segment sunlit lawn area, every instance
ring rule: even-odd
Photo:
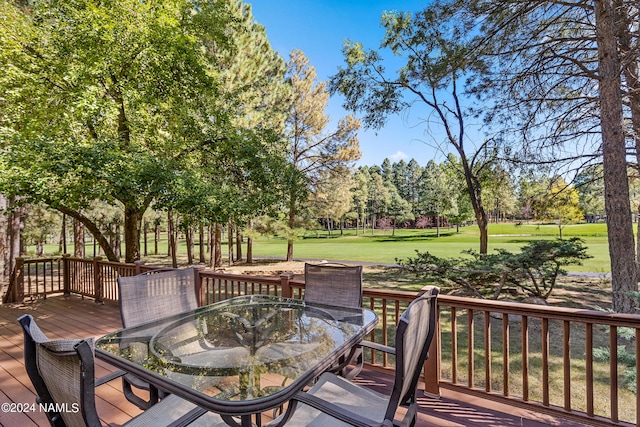
[[[459,228],[441,228],[439,238],[435,229],[409,230],[405,229],[389,230],[368,230],[363,234],[361,230],[357,235],[353,229],[347,230],[341,235],[339,230],[329,233],[323,230],[302,232],[294,244],[294,259],[320,259],[354,261],[395,264],[397,259],[404,259],[415,255],[415,251],[428,251],[440,257],[456,257],[463,256],[462,251],[470,249],[477,251],[479,247],[479,231],[475,225]],[[568,266],[567,271],[610,272],[606,223],[566,225],[563,230],[563,237],[579,237],[585,240],[588,252],[593,258],[586,261],[584,265]],[[559,228],[554,224],[544,225],[528,224],[518,225],[510,224],[490,224],[489,229],[489,251],[499,247],[516,253],[529,241],[536,239],[555,239],[559,237]],[[281,236],[262,236],[254,239],[253,252],[254,256],[281,259],[286,256],[287,240]],[[165,240],[159,241],[158,254],[167,254],[166,234],[162,233]],[[46,254],[55,254],[58,250],[58,245],[45,245]],[[86,256],[93,256],[93,245],[87,243]],[[149,235],[148,247],[149,255],[153,252],[154,244]],[[180,240],[179,253],[186,254],[184,240]],[[67,244],[67,252],[73,253],[73,245]],[[29,253],[33,254],[34,250],[31,246]],[[228,252],[223,247],[223,256]]]
[[[354,230],[347,230],[342,237],[339,231],[334,231],[331,236],[326,232],[308,232],[294,242],[294,257],[299,258],[346,260],[386,263],[395,263],[397,258],[403,259],[415,255],[415,250],[428,251],[440,257],[454,257],[463,256],[462,251],[472,249],[477,251],[479,247],[479,233],[476,226],[461,227],[458,232],[453,228],[441,229],[438,238],[435,229],[415,230],[396,230],[393,236],[391,230],[375,230],[374,234],[369,230],[364,234],[360,233],[356,236]],[[609,260],[606,224],[580,224],[566,226],[563,230],[563,237],[579,237],[585,240],[589,254],[594,257],[581,266],[568,266],[567,271],[609,272]],[[499,247],[516,253],[528,241],[536,239],[554,239],[559,237],[558,227],[554,225],[533,225],[493,224],[489,226],[489,251]],[[283,257],[286,253],[286,240],[281,236],[255,238],[253,251],[256,256]]]

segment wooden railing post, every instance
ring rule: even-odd
[[[141,265],[144,265],[146,261],[142,260],[136,260],[138,261],[134,261],[135,269],[135,275],[141,274]]]
[[[428,352],[428,358],[424,364],[424,381],[425,387],[424,392],[427,396],[440,398],[439,384],[440,374],[440,356],[439,352],[440,346],[439,340],[440,336],[440,332],[438,316],[437,318],[436,330]]]
[[[71,293],[70,288],[71,281],[70,266],[70,254],[63,254],[62,258],[63,280],[63,294],[68,297]]]
[[[102,295],[103,284],[102,281],[102,271],[100,263],[102,257],[98,256],[93,258],[93,265],[94,287],[94,299],[96,304],[103,304]]]
[[[202,306],[203,304],[204,299],[202,293],[202,277],[199,272],[204,270],[204,266],[196,265],[198,266],[193,266],[194,271],[195,289],[198,306]]]
[[[292,280],[293,274],[294,273],[288,272],[284,273],[283,273],[278,277],[280,277],[281,289],[281,296],[287,298],[292,298],[292,289],[290,283],[291,278]]]

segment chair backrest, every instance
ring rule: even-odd
[[[58,411],[54,410],[55,406],[52,405],[54,401],[45,383],[38,370],[36,350],[37,346],[37,342],[45,342],[50,341],[37,325],[31,315],[24,314],[17,319],[23,329],[24,345],[24,356],[25,370],[33,385],[37,395],[36,402],[42,404],[47,408],[46,415],[50,423],[54,427],[64,427],[65,423]]]
[[[157,271],[151,271],[134,276],[117,278],[121,318],[123,327],[132,327],[164,317],[192,310],[198,307],[195,282],[195,268],[176,269]]]
[[[346,307],[360,307],[362,304],[362,266],[348,266],[340,264],[329,263],[323,264],[313,264],[305,263],[305,289],[303,298],[305,302],[316,303]]]
[[[37,366],[37,373],[45,385],[51,401],[46,403],[61,409],[60,416],[63,424],[55,424],[71,427],[101,426],[95,405],[95,390],[93,344],[93,339],[81,340],[75,339],[49,340],[40,330],[32,317],[25,322],[21,317],[20,321],[35,346],[35,358]]]
[[[439,287],[428,286],[422,289],[422,293],[409,305],[400,318],[396,333],[396,370],[394,386],[386,416],[389,420],[393,418],[398,405],[409,405],[415,402],[417,385],[422,368],[428,356],[428,350],[431,344],[437,325],[437,296],[439,292]]]

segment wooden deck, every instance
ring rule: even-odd
[[[0,403],[34,403],[35,397],[32,386],[24,369],[22,331],[16,319],[26,313],[33,315],[39,325],[50,338],[81,338],[104,335],[121,327],[118,307],[112,304],[98,305],[92,300],[74,296],[68,297],[56,296],[33,302],[17,305],[0,305]],[[420,410],[417,426],[465,427],[469,426],[506,427],[568,426],[578,427],[583,425],[553,417],[500,404],[484,399],[480,399],[443,390],[441,399],[419,398]],[[139,413],[139,409],[125,400],[122,394],[120,381],[116,380],[97,388],[96,405],[102,421],[105,425],[118,426]],[[49,426],[45,414],[36,412],[11,413],[0,411],[0,425],[6,427]],[[388,374],[372,370],[365,370],[359,378],[358,382],[387,395],[391,388],[392,378]],[[98,359],[95,375],[102,376],[115,369]]]

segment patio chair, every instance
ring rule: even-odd
[[[305,302],[347,307],[361,307],[362,301],[362,266],[348,266],[336,263],[329,263],[315,264],[305,263],[305,289],[303,298]]]
[[[23,315],[17,319],[23,329],[24,343],[24,355],[25,369],[34,387],[36,394],[36,403],[43,406],[46,410],[45,413],[52,427],[64,427],[65,424],[59,413],[55,408],[54,401],[49,392],[44,381],[39,373],[37,364],[36,349],[37,342],[45,342],[50,340],[46,336],[35,323],[31,315]],[[119,370],[100,378],[95,379],[95,386],[99,386],[124,375],[124,371]]]
[[[339,427],[344,426],[359,426],[363,427],[399,425],[406,426],[415,426],[417,410],[416,396],[418,380],[436,329],[436,305],[439,289],[435,287],[425,287],[422,294],[413,301],[402,315],[397,326],[396,339],[396,369],[394,385],[390,396],[383,395],[355,384],[348,380],[331,373],[322,374],[315,385],[307,392],[297,393],[290,403],[294,409],[274,421],[271,425],[306,426],[310,425]],[[408,407],[401,424],[395,420],[396,412],[399,406]],[[394,352],[390,347],[389,351]]]
[[[360,308],[362,304],[362,266],[349,266],[338,263],[331,263],[313,264],[305,263],[305,289],[303,298],[305,302],[322,304],[341,307],[355,307]],[[352,349],[350,354],[341,357],[336,368],[345,378],[353,379],[361,372],[363,365],[363,358],[362,347],[358,345]],[[351,370],[347,372],[347,366],[354,364]]]
[[[119,294],[119,304],[122,323],[124,328],[133,327],[168,316],[188,311],[198,307],[195,286],[195,269],[190,268],[186,269],[168,269],[154,270],[134,276],[120,277],[117,280]],[[141,409],[147,409],[158,401],[165,393],[134,375],[127,373],[123,378],[123,391],[127,399]],[[149,391],[149,399],[145,400],[133,391],[135,389]]]
[[[84,426],[95,427],[102,426],[95,405],[95,387],[98,383],[93,376],[95,371],[93,349],[93,339],[73,339],[49,340],[40,329],[31,315],[24,315],[18,319],[23,328],[25,340],[30,345],[25,347],[25,366],[30,365],[27,369],[38,393],[46,394],[49,405],[62,410],[54,415],[54,419],[50,418],[51,424],[56,427],[69,426]],[[146,411],[122,425],[128,427],[181,425],[222,427],[226,425],[220,416],[210,412],[176,396],[170,395]]]

